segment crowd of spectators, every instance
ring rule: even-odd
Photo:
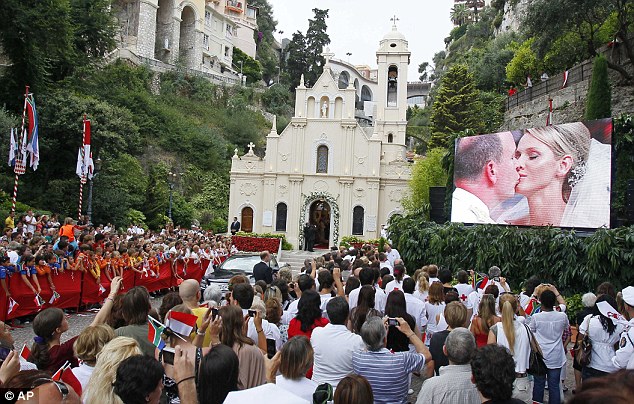
[[[0,240],[11,263],[19,267],[34,257],[38,266],[47,253],[55,256],[56,270],[110,270],[111,288],[92,324],[70,340],[63,337],[70,327],[64,311],[50,307],[39,312],[33,322],[34,342],[26,359],[14,351],[10,332],[0,326],[0,342],[10,350],[0,369],[2,388],[30,388],[41,398],[44,394],[71,402],[128,403],[237,403],[241,402],[302,403],[407,403],[413,393],[412,376],[424,379],[417,402],[494,403],[543,402],[547,383],[549,403],[562,403],[567,358],[571,343],[591,342],[591,360],[587,363],[574,362],[579,377],[573,402],[596,402],[602,393],[614,403],[625,403],[631,398],[634,362],[631,325],[634,314],[634,286],[617,293],[611,284],[601,284],[594,295],[584,296],[585,312],[576,322],[580,333],[572,341],[566,301],[555,286],[533,277],[524,282],[522,292],[514,295],[500,268],[494,267],[477,283],[478,274],[427,265],[415,271],[408,271],[397,250],[388,245],[383,253],[373,246],[334,249],[306,263],[297,274],[286,268],[269,276],[265,267],[255,282],[240,274],[229,280],[227,293],[212,283],[202,292],[198,280],[183,280],[176,289],[164,295],[159,310],[152,309],[150,295],[143,286],[121,292],[122,271],[133,270],[152,276],[152,260],[182,260],[189,266],[207,257],[213,264],[232,253],[230,239],[195,229],[166,229],[156,234],[132,225],[125,234],[118,234],[111,226],[95,227],[68,219],[59,228],[49,218],[30,220],[31,212]],[[538,342],[547,372],[543,374],[529,374],[532,338]],[[172,318],[192,316],[196,323],[186,331],[175,327]],[[50,375],[62,368],[73,376],[59,381]],[[159,340],[151,337],[156,324],[167,325]],[[610,391],[611,385],[623,387],[619,392]],[[605,303],[614,313],[605,313]],[[123,258],[122,266],[112,264]]]

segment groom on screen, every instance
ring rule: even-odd
[[[511,132],[503,132],[495,134],[475,136],[458,139],[456,147],[454,166],[454,183],[456,188],[452,194],[451,222],[478,223],[497,223],[491,217],[490,211],[504,201],[514,196],[519,177],[516,167],[515,154],[516,145]]]

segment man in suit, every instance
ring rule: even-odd
[[[263,251],[260,255],[261,261],[254,266],[253,271],[253,275],[256,282],[260,280],[264,280],[267,284],[271,284],[273,281],[273,275],[271,267],[269,266],[270,258],[270,253],[267,251]]]
[[[238,217],[234,217],[230,227],[231,233],[233,235],[235,235],[240,229],[240,223],[237,218]]]

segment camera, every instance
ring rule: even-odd
[[[388,326],[398,326],[399,324],[398,320],[395,318],[388,318]]]
[[[219,309],[214,307],[214,308],[211,309],[212,316],[212,320],[215,320],[218,315],[219,311]]]
[[[251,317],[255,317],[256,313],[256,310],[253,310],[249,309],[248,312],[248,316]]]
[[[492,279],[496,282],[499,282],[500,281],[500,277],[495,277]]]
[[[166,364],[174,365],[174,354],[175,356],[174,348],[164,348],[162,352],[163,362]]]

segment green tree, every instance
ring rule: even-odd
[[[306,81],[312,85],[322,73],[325,60],[322,55],[325,47],[331,42],[327,31],[326,19],[328,18],[328,10],[313,8],[314,18],[309,20],[309,24],[306,36],[306,50],[308,70],[305,76]]]
[[[435,100],[432,106],[431,121],[431,136],[429,148],[445,148],[449,146],[449,139],[452,134],[469,129],[479,132],[483,126],[480,120],[481,116],[482,106],[472,73],[470,73],[466,65],[458,64],[451,67],[442,80]]]
[[[252,58],[236,47],[234,48],[233,59],[232,63],[236,66],[238,66],[241,71],[247,78],[247,83],[255,83],[262,80],[262,67],[259,61]]]
[[[586,120],[592,120],[611,117],[611,90],[608,75],[607,59],[602,55],[599,55],[594,59],[593,66],[591,83],[588,91],[586,108],[584,116]]]
[[[99,60],[116,46],[115,40],[116,28],[115,21],[110,10],[112,4],[112,0],[70,0],[73,26],[74,26],[73,35],[74,46],[77,52],[77,56],[85,60],[82,64],[86,64],[93,60]],[[77,65],[77,61],[73,60],[72,63]]]
[[[538,77],[541,69],[541,64],[535,52],[533,51],[532,46],[535,40],[532,38],[518,46],[512,59],[506,67],[506,71],[507,81],[517,84],[525,84],[529,75],[534,78]]]
[[[262,67],[262,78],[268,85],[278,74],[278,68],[280,64],[279,56],[274,47],[275,40],[274,33],[276,30],[277,22],[274,18],[273,13],[273,8],[267,0],[251,0],[248,4],[258,8],[258,14],[257,19],[258,29],[254,33],[257,46],[256,58],[260,63]]]
[[[442,165],[442,160],[445,150],[440,148],[436,148],[428,151],[426,156],[416,161],[412,170],[412,177],[409,183],[409,187],[410,193],[403,203],[406,210],[411,212],[420,210],[427,211],[424,206],[429,204],[429,187],[436,186],[445,186],[447,179],[447,174]]]
[[[627,62],[634,63],[634,44],[630,36],[634,23],[633,0],[535,0],[530,2],[525,15],[522,21],[522,25],[527,34],[536,38],[536,48],[540,56],[544,55],[550,48],[553,41],[571,31],[576,32],[586,45],[586,52],[584,58],[596,56],[598,47],[605,41],[616,37],[625,49]],[[607,60],[608,67],[619,72],[624,79],[631,80],[632,76],[624,66],[625,60],[620,64],[615,61]],[[602,32],[601,27],[610,17],[613,13],[616,18],[610,38],[601,37]]]
[[[68,0],[50,0],[46,1],[30,0],[5,0],[0,8],[0,44],[4,53],[9,59],[11,63],[7,68],[0,82],[0,88],[4,99],[8,101],[13,108],[19,108],[23,101],[24,85],[30,85],[32,90],[38,92],[42,90],[55,79],[59,78],[60,68],[73,58],[73,26],[71,20],[71,8]]]
[[[462,3],[454,5],[450,12],[450,16],[454,24],[461,26],[465,25],[469,20],[471,13],[466,4]]]
[[[306,74],[308,70],[308,58],[306,42],[306,38],[300,30],[292,34],[292,39],[286,50],[288,57],[286,64],[288,74],[291,79],[290,87],[293,92],[295,88],[299,83],[301,75]]]

